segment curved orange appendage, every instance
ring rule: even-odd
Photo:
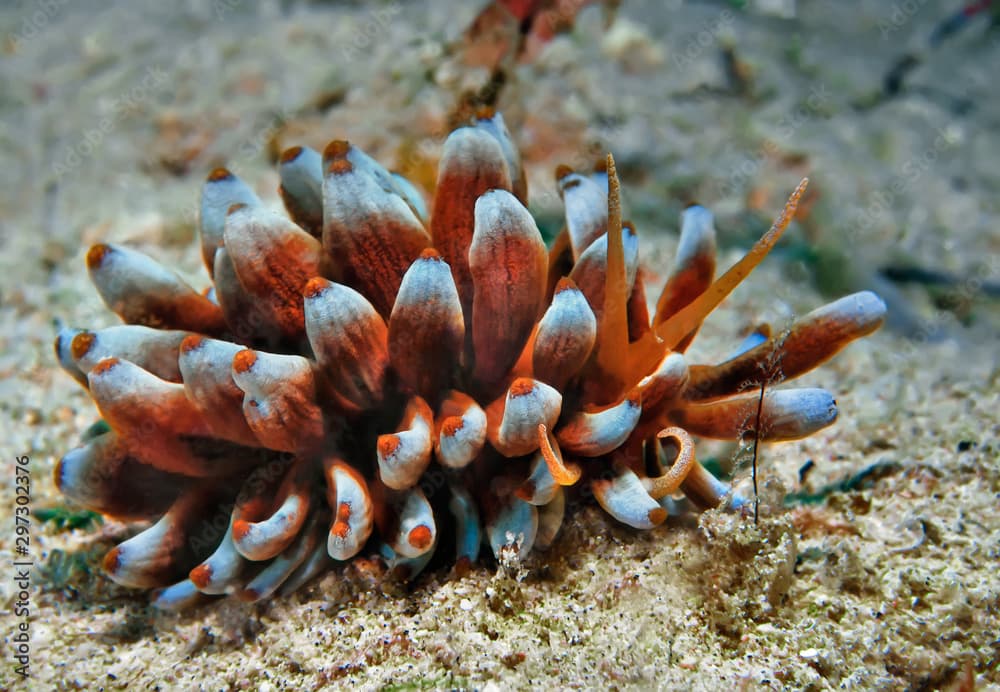
[[[552,476],[556,483],[562,486],[569,486],[575,484],[581,476],[582,472],[578,466],[564,464],[561,458],[555,453],[545,424],[538,424],[538,433],[540,450]]]
[[[689,434],[680,427],[670,427],[659,432],[657,436],[660,439],[672,438],[676,440],[679,446],[678,455],[671,468],[662,476],[648,478],[644,483],[650,496],[658,500],[677,491],[696,463],[694,442]]]

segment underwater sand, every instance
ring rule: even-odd
[[[572,33],[559,37],[534,61],[516,68],[499,103],[526,158],[533,207],[543,226],[560,223],[551,170],[561,161],[583,167],[609,147],[616,157],[650,282],[663,281],[676,242],[678,211],[694,197],[717,212],[721,267],[735,262],[803,174],[819,194],[807,218],[787,233],[793,248],[823,250],[817,263],[789,249],[775,254],[710,318],[693,350],[705,359],[725,357],[742,331],[763,319],[778,326],[838,295],[874,285],[874,268],[899,261],[957,274],[966,324],[934,306],[923,286],[901,287],[892,304],[900,325],[855,344],[802,382],[834,392],[841,412],[837,424],[807,440],[761,448],[761,522],[719,512],[679,517],[646,534],[616,524],[595,507],[576,507],[552,550],[531,555],[520,568],[496,571],[491,561],[460,580],[443,570],[423,575],[411,588],[386,582],[375,563],[361,563],[327,575],[291,597],[254,605],[223,600],[186,615],[157,614],[142,595],[116,586],[98,573],[103,552],[134,527],[113,523],[68,531],[36,524],[32,529],[31,678],[26,684],[14,673],[13,521],[15,457],[30,456],[33,509],[61,506],[51,469],[97,416],[86,394],[54,363],[53,319],[92,329],[115,322],[87,280],[83,258],[89,244],[104,240],[133,244],[204,285],[193,224],[200,181],[214,165],[228,164],[272,203],[279,204],[269,148],[347,137],[387,164],[431,171],[458,91],[483,85],[486,71],[463,67],[449,49],[478,10],[477,3],[325,3],[218,0],[175,8],[147,0],[130,3],[12,2],[0,7],[0,288],[0,433],[3,455],[0,610],[0,688],[65,689],[446,689],[573,688],[596,689],[1000,689],[1000,392],[997,302],[978,295],[981,282],[1000,282],[1000,95],[994,87],[1000,35],[977,24],[945,45],[910,77],[911,93],[873,106],[884,73],[901,52],[920,47],[933,26],[959,3],[800,2],[794,20],[721,2],[624,2],[609,30],[598,7],[585,9]],[[781,508],[782,492],[811,492],[875,465],[871,478],[818,504]],[[728,40],[754,77],[737,88],[727,82],[719,53]],[[704,445],[701,457],[732,458],[732,446]],[[809,459],[816,464],[801,486],[797,472]],[[736,479],[744,489],[750,470],[740,464]]]

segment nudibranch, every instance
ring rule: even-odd
[[[647,302],[635,228],[621,218],[619,186],[612,159],[597,173],[558,168],[556,177],[565,208],[565,226],[548,249],[529,210],[523,163],[500,114],[485,111],[445,140],[430,214],[418,188],[345,141],[333,141],[322,153],[296,146],[280,156],[280,193],[287,215],[269,209],[248,185],[226,169],[213,170],[202,188],[199,223],[201,252],[213,285],[202,293],[146,255],[120,245],[98,244],[87,252],[88,272],[103,300],[125,324],[92,331],[63,328],[54,345],[60,364],[88,390],[105,423],[61,459],[56,471],[57,486],[73,502],[115,518],[153,523],[109,552],[102,565],[112,580],[132,588],[156,588],[156,606],[181,609],[208,595],[232,594],[250,602],[295,589],[339,562],[377,553],[403,579],[419,574],[437,551],[465,571],[486,544],[499,559],[520,558],[553,542],[567,512],[592,497],[614,518],[640,530],[662,524],[681,493],[697,508],[746,503],[697,461],[693,437],[735,439],[749,432],[762,441],[797,440],[831,424],[838,414],[833,395],[819,388],[781,389],[774,385],[810,370],[882,323],[886,306],[869,291],[847,296],[804,316],[779,336],[759,332],[723,363],[690,364],[683,354],[705,318],[767,253],[787,227],[806,182],[799,186],[776,222],[741,261],[717,278],[712,213],[697,204],[683,211],[679,245],[670,275],[655,305]],[[782,366],[761,395],[761,368],[777,356]]]

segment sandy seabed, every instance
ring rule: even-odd
[[[155,613],[142,595],[114,586],[98,572],[103,551],[136,527],[110,523],[70,531],[36,523],[31,530],[30,681],[16,675],[15,525],[6,508],[0,540],[0,686],[45,689],[581,688],[614,689],[1000,689],[1000,398],[997,303],[980,290],[1000,281],[1000,95],[993,86],[1000,57],[1000,32],[976,25],[928,56],[900,97],[879,101],[882,75],[901,53],[922,47],[929,32],[957,3],[799,2],[794,17],[718,2],[625,2],[609,27],[599,7],[585,9],[573,30],[509,73],[498,103],[525,155],[533,208],[544,226],[560,223],[551,171],[558,161],[582,166],[608,148],[617,158],[649,282],[663,282],[676,241],[678,211],[694,197],[717,212],[722,266],[734,262],[804,174],[816,192],[807,216],[789,231],[789,247],[817,249],[818,262],[778,251],[710,318],[694,348],[699,358],[721,358],[757,319],[780,325],[842,293],[871,287],[889,297],[894,326],[858,343],[801,381],[833,391],[841,413],[837,424],[808,440],[763,447],[761,522],[721,512],[679,517],[646,534],[615,524],[594,507],[576,507],[554,547],[511,570],[478,567],[461,579],[437,570],[407,588],[384,581],[376,564],[365,561],[327,575],[293,596],[251,606],[226,599],[185,615]],[[51,469],[98,415],[86,394],[58,369],[51,348],[55,319],[90,329],[115,322],[87,280],[83,257],[89,244],[104,240],[134,244],[204,286],[193,226],[199,183],[212,166],[227,164],[277,206],[274,148],[347,137],[389,165],[405,165],[418,180],[433,166],[458,93],[485,84],[487,72],[463,66],[453,47],[478,10],[475,3],[324,3],[223,0],[174,6],[145,0],[132,3],[11,2],[0,8],[0,243],[0,420],[5,469],[0,504],[14,508],[16,459],[27,457],[33,509],[61,506]],[[877,268],[898,262],[954,275],[961,322],[919,286],[895,286],[878,277]],[[816,504],[781,508],[782,493],[817,490],[867,469],[871,477]],[[733,83],[720,56],[728,46],[747,78]],[[703,457],[733,455],[725,445],[705,445]],[[797,472],[808,459],[815,464],[803,485]]]

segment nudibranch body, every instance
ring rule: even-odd
[[[103,565],[112,580],[131,587],[159,589],[156,605],[176,610],[209,595],[233,594],[250,601],[293,590],[340,561],[376,551],[402,577],[416,575],[437,551],[452,551],[460,569],[475,561],[484,542],[494,553],[520,556],[554,542],[572,494],[587,488],[610,515],[635,528],[648,529],[663,523],[678,492],[702,508],[743,502],[696,460],[693,437],[736,439],[750,431],[762,441],[800,439],[832,423],[838,414],[832,395],[821,389],[774,389],[779,382],[808,371],[881,324],[886,306],[868,291],[848,296],[804,316],[779,337],[759,334],[724,363],[690,364],[683,354],[704,319],[769,251],[791,219],[802,185],[779,219],[744,259],[716,280],[713,216],[700,205],[684,210],[675,265],[652,312],[639,268],[638,235],[622,218],[614,163],[594,174],[558,169],[566,226],[548,249],[527,206],[527,188],[519,155],[500,115],[488,113],[452,133],[444,144],[431,215],[415,187],[345,141],[332,142],[323,153],[297,146],[281,155],[281,194],[288,216],[269,210],[248,186],[224,168],[212,172],[203,187],[199,225],[202,253],[213,286],[202,294],[153,259],[126,247],[102,243],[88,251],[88,271],[102,298],[126,324],[94,331],[62,330],[55,344],[60,363],[88,390],[108,427],[65,456],[56,469],[57,484],[72,501],[113,517],[155,522],[108,553]],[[782,369],[761,397],[761,367],[778,355]]]

